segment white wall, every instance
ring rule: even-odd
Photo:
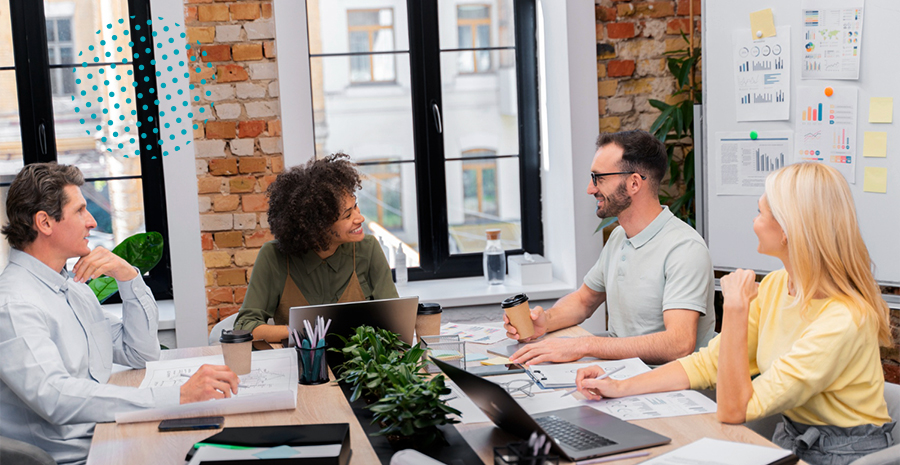
[[[205,271],[202,256],[197,183],[193,144],[189,144],[177,152],[172,152],[162,160],[165,180],[170,254],[172,265],[172,278],[175,307],[175,326],[177,347],[187,347],[207,345],[207,317],[204,275]],[[184,6],[182,0],[151,0],[151,11],[155,20],[159,17],[165,18],[161,23],[175,30],[175,37],[184,30]],[[189,119],[186,115],[191,106],[176,112],[168,112],[161,118],[161,123],[170,123],[169,130],[160,125],[161,136],[167,140],[170,133],[183,140],[180,130],[186,128],[191,135]],[[161,72],[160,82],[172,83],[172,77],[182,77],[188,70],[186,66],[177,66],[179,60],[166,60],[167,65],[174,68],[170,73],[164,66],[158,66],[157,71]],[[182,89],[185,95],[191,95],[187,79],[179,79],[178,84],[170,84],[170,89]],[[188,121],[188,125],[176,123],[175,119],[180,116]],[[183,50],[186,42],[175,42]],[[172,46],[164,43],[165,49]],[[163,33],[157,38],[162,41]]]

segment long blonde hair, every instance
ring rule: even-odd
[[[816,294],[823,294],[847,304],[857,324],[861,324],[866,318],[873,318],[877,326],[879,343],[884,346],[892,346],[889,309],[874,278],[871,259],[860,233],[853,199],[847,182],[836,169],[817,163],[802,163],[787,166],[767,176],[765,190],[768,203],[773,215],[787,236],[788,253],[793,271],[793,283],[799,307],[805,309]]]

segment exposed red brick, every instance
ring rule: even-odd
[[[222,182],[221,178],[211,177],[198,178],[198,191],[200,194],[221,192]]]
[[[201,240],[202,250],[213,250],[213,237],[211,233],[201,233]]]
[[[187,27],[187,38],[189,43],[195,44],[199,41],[201,43],[212,43],[215,39],[215,27]]]
[[[241,307],[239,306],[226,306],[218,308],[219,318],[224,319],[234,314],[238,313]]]
[[[239,204],[240,196],[236,195],[220,195],[213,198],[213,211],[218,212],[228,212],[233,211],[237,209]],[[218,245],[221,247],[223,245]]]
[[[236,44],[232,46],[232,53],[235,61],[247,61],[260,60],[263,58],[262,45],[261,43],[248,43],[244,44]]]
[[[251,121],[243,121],[239,122],[238,133],[240,138],[251,138],[256,137],[266,130],[267,126],[267,122],[262,120],[253,120]]]
[[[690,26],[691,20],[688,18],[675,18],[677,19],[672,19],[667,22],[666,34],[671,34],[690,33]]]
[[[232,158],[226,159],[209,159],[209,174],[217,176],[237,174],[238,171],[237,160]]]
[[[206,131],[206,139],[232,139],[236,137],[236,128],[235,122],[210,121],[205,123]]]
[[[265,157],[242,157],[240,160],[239,169],[241,173],[257,173],[266,171],[266,161]]]
[[[219,286],[230,286],[247,284],[246,274],[246,270],[242,269],[228,269],[217,271],[216,281]]]
[[[212,5],[202,5],[198,6],[198,20],[201,22],[221,22],[229,20],[229,10],[227,5],[214,4]]]
[[[206,290],[207,294],[207,305],[211,306],[226,303],[234,303],[234,297],[232,288],[228,287],[219,287],[217,288],[211,288]]]
[[[274,237],[268,229],[260,229],[249,235],[245,236],[246,247],[251,248],[256,248],[261,247],[267,242],[274,240]]]
[[[284,161],[283,156],[272,156],[271,159],[271,171],[274,173],[281,173],[284,169]]]
[[[635,30],[634,23],[620,22],[618,23],[608,23],[606,26],[607,30],[607,34],[610,39],[625,39],[635,37]]]
[[[246,194],[242,196],[242,209],[246,212],[263,212],[268,210],[268,204],[266,194]]]
[[[255,3],[235,3],[230,6],[232,20],[254,20],[260,18],[260,11],[259,4]]]
[[[282,135],[282,125],[280,120],[276,119],[277,120],[272,120],[268,121],[268,132],[269,136],[273,136],[273,137]]]
[[[205,54],[202,59],[206,62],[212,62],[231,61],[231,47],[227,45],[215,44],[217,45],[209,45],[200,47],[201,55]]]
[[[685,16],[689,15],[690,3],[688,2],[692,0],[678,0],[677,9],[677,14],[680,15]],[[694,4],[693,12],[695,16],[700,16],[702,9],[701,0],[693,0],[693,6]]]
[[[263,3],[261,6],[261,16],[264,18],[271,18],[272,16],[272,4],[270,3]]]
[[[210,83],[215,72],[215,69],[204,66],[189,66],[190,74],[189,72],[190,78],[189,79],[190,83],[202,83],[205,79],[206,83]],[[199,68],[200,72],[195,71]]]
[[[247,286],[242,286],[240,287],[235,287],[234,290],[234,303],[243,303],[247,290]]]
[[[219,319],[218,309],[214,307],[209,307],[207,310],[207,316],[209,329],[211,330],[211,326],[217,323]]]
[[[271,183],[274,182],[277,177],[276,175],[268,175],[260,178],[259,180],[260,190],[265,193]],[[283,171],[283,159],[280,157],[272,157],[272,171],[275,172],[276,164],[277,159],[282,161],[279,164]]]
[[[597,21],[604,22],[615,21],[616,17],[616,9],[611,7],[606,7],[599,5],[595,5],[595,16]]]
[[[607,72],[609,77],[615,77],[632,76],[635,69],[635,64],[634,60],[610,60],[607,65]]]
[[[217,76],[216,80],[221,83],[240,81],[245,81],[249,79],[249,76],[247,72],[242,66],[234,64],[230,64],[228,65],[223,65],[217,66]]]
[[[198,14],[196,6],[186,6],[184,9],[185,19],[185,23],[197,21],[197,16]]]
[[[253,192],[253,189],[256,183],[256,178],[253,176],[238,176],[229,178],[230,192],[235,193],[246,193]]]
[[[225,231],[225,232],[214,233],[215,243],[220,248],[236,248],[242,246],[242,240],[243,234],[239,231]]]
[[[273,41],[269,41],[264,43],[264,53],[266,58],[274,58],[276,57],[276,53],[275,42]]]

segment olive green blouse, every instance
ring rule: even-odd
[[[352,242],[340,245],[333,255],[323,260],[313,250],[301,256],[290,256],[290,276],[311,306],[337,302],[347,286],[354,270]],[[265,324],[274,315],[282,294],[287,276],[287,256],[276,247],[277,241],[270,241],[261,248],[255,263],[246,295],[234,327],[251,331],[261,324]],[[356,260],[355,267],[362,290],[368,300],[395,298],[399,296],[392,280],[391,271],[378,241],[374,236],[366,235],[362,241],[356,244]]]

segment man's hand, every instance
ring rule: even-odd
[[[546,313],[540,305],[530,309],[530,315],[533,322],[535,334],[532,337],[520,339],[516,328],[512,326],[507,315],[504,313],[503,317],[504,327],[507,331],[508,338],[516,340],[520,342],[530,342],[546,334],[547,330],[547,322]]]
[[[576,376],[576,384],[578,391],[590,400],[599,400],[603,398],[614,397],[621,397],[618,387],[618,381],[608,378],[600,380],[594,379],[605,373],[603,369],[597,365],[584,368],[578,370]]]
[[[119,281],[128,281],[136,277],[137,273],[131,265],[123,259],[102,247],[96,247],[87,255],[80,258],[73,268],[74,277],[74,281],[84,283],[90,279],[94,279],[103,275],[107,275]]]
[[[575,361],[587,355],[590,339],[590,337],[580,337],[578,338],[558,338],[548,339],[535,343],[526,345],[520,349],[510,357],[510,361],[514,363],[523,363],[529,365],[551,362],[558,363]]]
[[[211,365],[203,364],[186,383],[181,386],[180,397],[180,403],[183,404],[208,400],[213,399],[230,398],[232,394],[236,394],[238,390],[239,379],[235,373],[226,366],[222,365]]]

